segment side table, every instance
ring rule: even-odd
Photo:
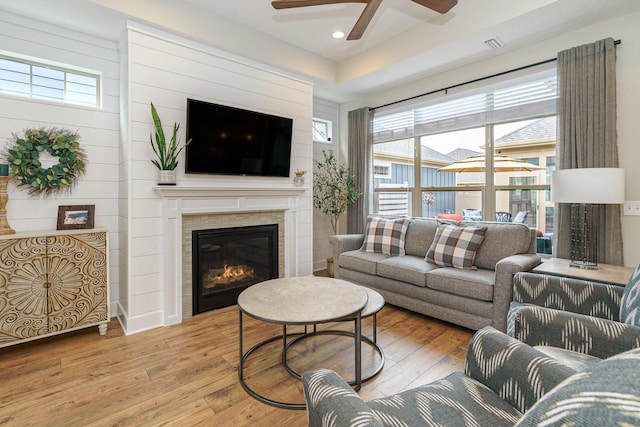
[[[575,268],[570,266],[570,260],[559,258],[549,258],[531,270],[534,273],[546,274],[585,280],[596,282],[607,283],[622,286],[626,286],[634,270],[633,268],[629,267],[605,264],[599,263],[597,270]]]

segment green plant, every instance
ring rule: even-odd
[[[151,162],[160,170],[172,170],[176,168],[178,163],[178,157],[183,149],[190,144],[192,140],[191,137],[184,145],[179,146],[177,138],[177,134],[180,125],[178,123],[174,123],[172,137],[168,145],[167,143],[161,121],[152,102],[151,105],[151,112],[155,128],[155,140],[150,136],[151,145],[158,159]]]
[[[84,150],[80,147],[78,133],[67,129],[53,128],[25,129],[23,137],[13,134],[10,140],[11,145],[3,155],[10,167],[10,175],[17,186],[28,190],[29,194],[33,196],[42,195],[46,196],[64,191],[68,191],[85,172],[87,162]],[[47,168],[43,165],[41,157],[44,152],[58,162]]]
[[[337,233],[337,225],[340,216],[345,213],[349,204],[355,202],[363,193],[355,187],[354,176],[350,175],[350,171],[346,166],[339,164],[332,151],[327,152],[323,150],[324,161],[314,161],[316,168],[314,172],[313,195],[313,205],[324,214],[329,216],[334,235]]]

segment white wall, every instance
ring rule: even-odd
[[[316,142],[313,143],[313,159],[317,161],[323,161],[323,150],[328,151],[333,150],[337,159],[340,160],[339,143],[340,128],[339,117],[339,105],[333,102],[318,98],[314,98],[313,109],[313,117],[318,119],[327,120],[332,122],[332,139],[331,144]],[[326,268],[326,259],[332,256],[329,238],[333,233],[329,217],[321,213],[318,209],[314,209],[313,214],[313,267],[314,271],[321,270]]]
[[[470,80],[556,57],[558,51],[609,37],[622,40],[622,44],[617,47],[618,142],[620,165],[626,172],[625,200],[640,200],[640,170],[637,166],[637,160],[640,156],[640,145],[637,140],[640,133],[640,120],[638,120],[638,102],[640,94],[640,32],[637,28],[640,21],[640,13],[634,13],[574,31],[519,49],[499,55],[487,60],[460,67],[413,83],[407,84],[347,103],[340,106],[340,119],[346,123],[348,111],[366,106],[373,107]],[[624,245],[624,264],[628,266],[636,266],[640,260],[640,216],[622,216],[622,226]],[[341,129],[340,142],[346,153],[347,130],[345,126]],[[466,90],[474,86],[465,86],[459,90]],[[445,97],[443,93],[431,97]]]
[[[162,199],[154,190],[157,180],[157,171],[150,161],[153,156],[148,137],[153,130],[149,103],[153,102],[168,133],[174,122],[181,123],[180,138],[184,142],[186,122],[186,99],[191,98],[293,118],[293,140],[291,169],[312,170],[312,151],[311,134],[313,99],[311,84],[249,60],[235,56],[196,42],[140,24],[130,23],[127,38],[128,67],[126,81],[128,102],[127,123],[129,128],[124,142],[121,170],[128,176],[126,200],[121,200],[126,209],[128,227],[127,282],[127,295],[121,297],[120,318],[128,333],[163,325],[163,272]],[[264,188],[293,187],[293,172],[291,178],[271,178],[185,175],[183,159],[178,166],[178,185],[241,187]],[[297,215],[297,271],[300,275],[312,273],[312,222],[310,181],[299,203],[304,207]]]
[[[101,39],[4,12],[0,12],[0,46],[5,55],[18,54],[66,65],[92,70],[102,75],[102,108],[90,108],[0,94],[0,144],[4,149],[12,133],[22,134],[25,128],[54,127],[68,128],[79,133],[81,146],[86,151],[88,160],[87,171],[70,193],[52,196],[48,198],[34,197],[10,184],[8,192],[7,217],[10,225],[15,231],[56,230],[58,205],[95,205],[95,226],[109,228],[110,262],[110,286],[112,310],[119,297],[119,252],[118,203],[118,157],[119,119],[118,66],[117,46],[114,42]]]

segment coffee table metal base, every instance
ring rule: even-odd
[[[239,353],[240,357],[239,361],[238,370],[239,381],[244,390],[250,395],[256,399],[266,404],[277,407],[287,409],[296,409],[301,410],[306,409],[306,403],[292,403],[277,401],[266,397],[258,393],[249,387],[244,378],[244,364],[250,355],[263,346],[270,343],[278,340],[282,340],[282,358],[283,365],[295,378],[301,378],[288,367],[286,354],[288,346],[287,339],[293,337],[301,338],[314,333],[300,332],[288,334],[286,324],[283,325],[283,334],[269,338],[257,343],[243,354],[243,315],[242,310],[239,310]],[[361,316],[358,312],[354,320],[355,321],[354,344],[355,380],[353,384],[356,391],[360,389],[362,384],[361,363],[361,344],[363,340],[361,333]],[[352,333],[348,331],[336,331],[341,332]]]

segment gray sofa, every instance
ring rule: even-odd
[[[361,250],[364,239],[363,234],[336,235],[330,237],[333,252],[335,277],[353,282],[374,289],[382,294],[388,303],[475,330],[489,325],[501,331],[506,331],[506,320],[513,293],[513,278],[515,273],[530,270],[541,262],[540,257],[535,254],[536,244],[536,235],[534,230],[523,224],[491,222],[460,222],[456,225],[483,225],[487,227],[484,239],[477,251],[475,262],[476,269],[465,269],[437,266],[426,261],[425,256],[434,239],[439,223],[437,219],[421,218],[411,218],[405,237],[404,244],[405,256],[393,256]]]

